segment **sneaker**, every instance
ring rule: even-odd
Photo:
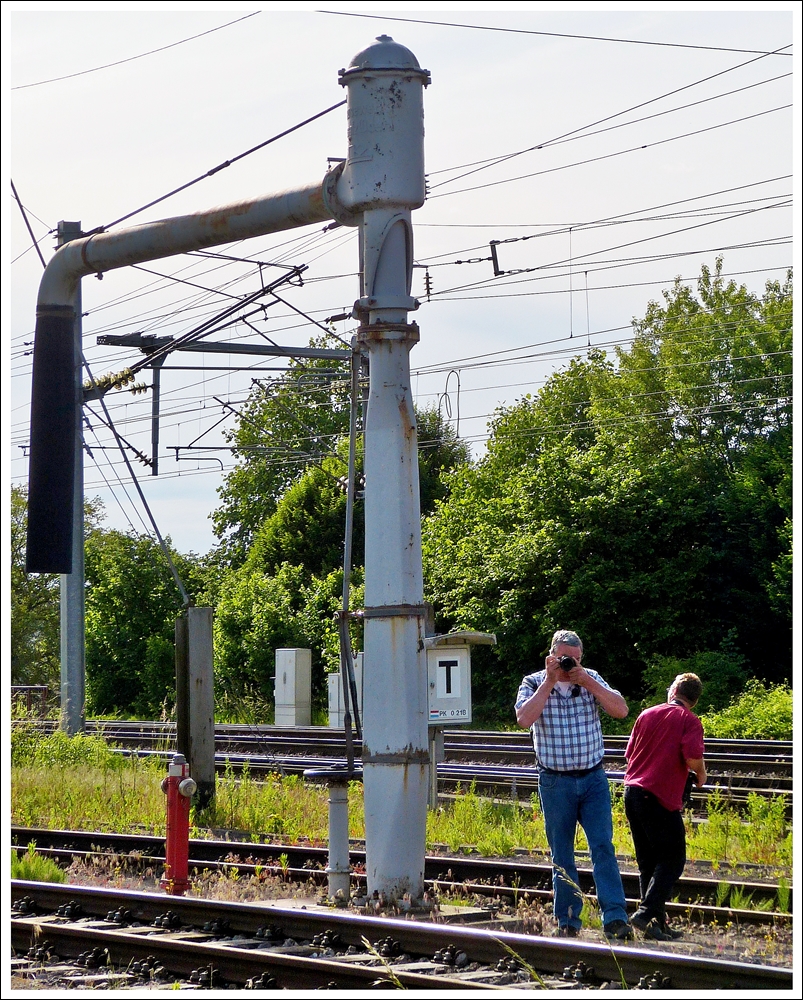
[[[562,925],[555,929],[552,936],[566,938],[579,938],[580,930],[572,925]]]
[[[614,920],[604,926],[604,935],[610,940],[631,940],[634,936],[632,928],[629,923],[623,920]]]
[[[675,932],[669,934],[665,933],[664,927],[657,918],[650,918],[644,914],[637,913],[633,914],[630,920],[631,925],[644,934],[644,939],[659,941],[669,940],[673,939]]]
[[[682,931],[673,929],[664,922],[656,918],[650,918],[638,912],[631,917],[630,922],[633,927],[642,932],[646,939],[671,941],[680,939],[683,935]]]

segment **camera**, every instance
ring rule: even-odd
[[[559,666],[562,671],[569,672],[577,665],[575,658],[565,655],[558,658]]]

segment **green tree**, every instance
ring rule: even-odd
[[[11,486],[11,550],[10,595],[11,600],[10,637],[11,684],[43,684],[57,690],[59,682],[59,576],[46,574],[25,574],[25,557],[27,522],[27,490],[23,487]]]
[[[220,559],[230,566],[241,566],[265,522],[277,515],[270,533],[275,536],[273,565],[297,559],[291,550],[281,553],[280,536],[297,532],[303,508],[319,522],[319,530],[335,539],[335,525],[345,520],[344,490],[313,471],[316,466],[345,485],[347,470],[346,459],[350,409],[350,372],[348,363],[315,359],[290,362],[287,370],[273,380],[255,380],[248,398],[239,413],[235,428],[228,435],[238,462],[218,491],[222,501],[212,516],[215,532],[220,541]],[[417,410],[421,511],[427,514],[446,493],[444,473],[471,456],[467,445],[458,439],[453,428],[434,407]],[[310,341],[310,347],[332,346],[325,336]],[[328,552],[332,542],[328,537],[325,543]],[[270,548],[263,538],[263,548]]]
[[[238,461],[219,489],[221,503],[213,514],[214,530],[222,544],[226,560],[234,566],[242,563],[257,530],[275,511],[278,503],[289,487],[301,478],[308,467],[334,452],[339,438],[348,432],[350,381],[349,366],[341,362],[312,359],[290,362],[286,371],[275,379],[254,381],[249,397],[240,411],[235,429],[228,434]],[[314,347],[331,346],[323,336],[310,342]]]
[[[308,467],[297,481],[290,486],[279,500],[274,511],[255,532],[245,564],[274,574],[284,562],[303,568],[308,576],[325,575],[337,567],[342,567],[345,526],[347,468],[338,460],[324,459],[321,465]],[[355,506],[353,549],[353,562],[359,565],[363,560],[364,534],[363,504],[359,501]]]
[[[445,499],[449,490],[448,481],[452,471],[469,463],[471,459],[470,447],[457,436],[455,429],[443,416],[435,406],[416,408],[420,499],[421,515],[425,516],[433,511],[437,503]]]
[[[96,529],[88,534],[86,545],[86,649],[87,699],[89,711],[102,714],[114,712],[133,713],[143,718],[154,717],[165,701],[172,702],[175,696],[174,634],[175,621],[182,610],[182,600],[165,558],[157,543],[148,536],[111,530]],[[194,555],[184,556],[171,550],[173,560],[189,594],[193,596],[203,590],[203,569]]]
[[[230,476],[225,486],[227,503],[217,522],[232,529],[217,555],[221,572],[216,587],[215,652],[219,694],[233,699],[251,692],[266,700],[272,700],[275,648],[298,646],[313,649],[313,692],[319,704],[325,699],[324,672],[339,663],[339,645],[334,616],[342,601],[342,571],[348,465],[346,429],[343,425],[339,436],[333,432],[317,454],[281,472],[271,465],[271,496],[254,495],[268,472],[263,455],[243,449],[236,476]],[[457,466],[469,462],[469,450],[436,409],[417,411],[421,506],[425,513],[446,496],[448,474]],[[245,426],[254,449],[278,409],[286,422],[270,431],[274,444],[284,432],[290,435],[289,449],[302,443],[293,437],[295,426],[310,427],[322,420],[317,408],[326,406],[326,400],[301,400],[296,392],[293,425],[286,413],[289,392],[285,376],[270,396],[255,388],[247,421],[240,419],[238,434]],[[357,458],[358,491],[355,506],[352,558],[355,601],[359,602],[364,554],[364,514],[362,498],[362,446],[358,441]],[[326,426],[331,430],[348,413],[344,411]],[[242,515],[246,524],[234,524]],[[356,649],[361,641],[355,629]]]
[[[27,520],[27,488],[23,486],[11,486],[11,523],[10,622],[11,684],[44,684],[54,691],[58,691],[60,680],[60,605],[59,576],[55,574],[26,574],[25,567]],[[85,500],[85,521],[88,530],[94,530],[102,519],[103,511],[100,499]]]
[[[632,696],[642,694],[644,668],[657,657],[715,662],[726,636],[749,670],[776,682],[791,674],[789,586],[791,494],[791,283],[769,283],[762,299],[722,280],[720,261],[714,275],[704,268],[696,296],[678,283],[636,323],[633,345],[617,352],[615,365],[595,351],[554,375],[537,396],[499,410],[492,424],[487,456],[477,467],[460,469],[449,482],[450,495],[424,523],[425,578],[443,627],[473,627],[497,632],[500,642],[478,667],[476,691],[505,715],[520,677],[540,664],[549,635],[557,627],[574,627],[587,639],[586,661]],[[765,654],[768,633],[778,640],[771,662]]]
[[[312,649],[312,683],[314,700],[321,706],[325,700],[324,677],[327,670],[335,669],[339,663],[339,644],[335,614],[341,606],[343,570],[335,570],[320,577],[310,576],[303,567],[283,563],[274,574],[262,571],[254,560],[250,560],[227,575],[222,587],[215,620],[215,648],[217,694],[236,696],[255,691],[264,701],[272,701],[276,649],[301,647]],[[362,569],[356,569],[352,577],[354,601],[357,607],[362,598]],[[357,649],[361,644],[361,629],[353,628],[353,641]]]

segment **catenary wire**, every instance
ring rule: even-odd
[[[791,55],[778,49],[772,51],[716,46],[710,46],[688,43],[675,43],[671,42],[554,32],[460,23],[391,16],[383,14],[373,14],[327,10],[321,10],[316,12],[332,15],[448,27],[516,34],[618,43],[725,52],[743,53],[747,54],[758,53],[763,56],[778,54]],[[790,48],[791,44],[782,47]]]
[[[245,151],[221,163],[195,178],[106,225],[95,228],[84,235],[103,232],[159,203],[215,174],[247,156],[288,135],[346,104],[345,99],[315,114]]]
[[[681,105],[638,118],[586,132],[590,125],[561,137],[544,141],[536,145],[507,154],[487,158],[474,164],[467,164],[462,167],[446,168],[428,172],[428,177],[467,167],[476,167],[465,173],[430,186],[430,190],[434,190],[442,185],[449,184],[480,171],[497,165],[519,156],[575,141],[638,124],[704,104],[792,76],[791,72],[759,81],[686,104]]]
[[[721,123],[621,150],[529,173],[456,190],[429,195],[429,201],[458,194],[467,193],[517,181],[603,161],[627,154],[657,147],[667,143],[707,133],[755,119],[794,107],[790,103]]]
[[[10,90],[21,90],[73,78],[95,72],[143,58],[153,54],[167,50],[204,36],[218,31],[261,13],[261,11],[256,11],[235,20],[170,44],[124,59],[67,75],[27,84],[14,86]]]
[[[551,144],[577,134],[601,124],[681,92],[700,85],[718,77],[742,68],[760,60],[765,56],[759,56],[736,65],[694,81],[626,109],[572,130],[546,141],[545,144]],[[443,183],[453,183],[465,176],[469,175],[538,148],[543,143],[509,154],[504,154],[490,161],[484,161],[483,165],[466,173],[453,178]],[[463,169],[457,166],[450,169]]]

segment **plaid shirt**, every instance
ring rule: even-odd
[[[603,738],[596,699],[583,686],[575,696],[570,688],[565,697],[556,686],[552,690],[541,715],[532,726],[537,765],[555,771],[569,771],[593,768],[602,760],[604,753]],[[515,706],[517,710],[531,698],[546,676],[546,669],[524,677],[520,686]],[[596,671],[586,669],[587,673],[602,686],[612,690]]]

